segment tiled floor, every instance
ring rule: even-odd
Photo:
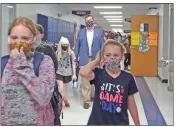
[[[174,103],[174,97],[173,92],[168,91],[167,88],[167,83],[161,83],[157,78],[153,77],[145,77],[145,79],[155,100],[156,100],[156,102],[160,110],[163,115],[163,117],[164,117],[167,124],[168,125],[173,125],[174,117],[173,118],[174,114],[174,108],[173,110],[174,106],[173,107]]]
[[[153,77],[145,77],[146,81],[147,82],[150,89],[165,119],[167,124],[170,125],[174,124],[173,123],[173,92],[171,92],[167,91],[167,84],[161,83],[157,78]],[[70,108],[65,108],[63,109],[64,113],[64,118],[62,121],[62,125],[86,125],[91,111],[91,108],[87,110],[83,109],[82,104],[82,99],[79,94],[79,91],[73,91],[70,87],[69,98],[69,99],[71,106]],[[135,96],[136,103],[138,108],[139,116],[141,124],[142,125],[147,125],[147,122],[143,108],[139,94],[138,92]],[[130,125],[134,125],[133,121],[130,115]]]

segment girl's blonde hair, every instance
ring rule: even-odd
[[[63,51],[61,46],[63,42],[68,42],[68,48],[67,52],[69,56],[71,56],[73,51],[71,49],[69,41],[67,38],[62,36],[59,42],[57,50],[57,57],[59,62],[61,60],[63,56],[62,57]]]
[[[30,19],[26,17],[18,17],[16,18],[15,18],[10,26],[8,31],[8,35],[10,35],[13,28],[18,25],[22,25],[30,30],[35,37],[37,34],[37,30],[34,22]]]
[[[121,52],[122,54],[126,53],[126,50],[124,46],[122,46],[124,45],[114,40],[110,39],[109,39],[105,41],[102,53],[101,52],[101,57],[105,56],[104,55],[104,48],[105,50],[106,46],[111,45],[120,47]]]

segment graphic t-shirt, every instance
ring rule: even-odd
[[[95,75],[94,81],[90,81],[95,85],[95,93],[94,102],[91,114],[88,123],[88,125],[129,125],[129,121],[127,109],[128,109],[127,104],[128,96],[138,92],[135,81],[132,75],[124,71],[121,71],[120,75],[118,77],[114,78],[107,73],[105,69],[96,68],[94,71]]]
[[[73,51],[71,55],[71,56],[67,54],[69,53],[63,53],[63,57],[61,59],[58,64],[58,68],[56,73],[61,75],[64,76],[69,76],[73,75],[72,61],[70,60],[75,59],[75,56]]]

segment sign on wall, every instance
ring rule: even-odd
[[[149,29],[149,24],[147,23],[143,23],[141,24],[140,25],[140,33],[141,31],[140,38],[140,42],[139,51],[141,52],[145,52],[149,51],[150,46],[149,45],[149,33],[148,35]]]
[[[76,11],[72,11],[72,14],[79,16],[85,16],[91,14],[91,11],[79,10],[74,10]]]
[[[125,18],[126,23],[127,22],[131,22],[131,18]]]
[[[124,33],[131,33],[131,30],[124,30]]]

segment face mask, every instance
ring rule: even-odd
[[[37,36],[36,37],[36,42],[41,42],[41,39],[39,35]]]
[[[114,58],[110,58],[106,57],[105,59],[104,57],[105,64],[106,62],[105,66],[109,69],[113,69],[119,65],[120,61]]]
[[[9,44],[10,51],[16,48],[17,50],[18,48],[19,53],[22,46],[23,47],[23,51],[25,55],[28,55],[30,53],[33,43],[19,42],[15,42],[17,43]]]
[[[86,25],[87,23],[87,27],[92,27],[94,23],[92,22],[94,21],[87,21]]]
[[[68,48],[68,46],[62,46],[62,50],[66,51]]]

